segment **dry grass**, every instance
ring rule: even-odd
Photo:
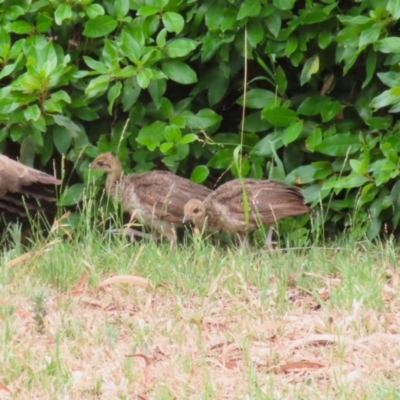
[[[147,243],[129,245],[114,239],[88,237],[77,242],[57,241],[31,249],[30,257],[22,256],[22,249],[6,251],[0,259],[0,381],[0,398],[39,399],[342,399],[400,399],[400,317],[399,276],[395,246],[350,245],[346,248],[266,252],[250,254],[242,250],[219,250],[210,245],[193,247],[188,246],[171,253],[163,246]],[[117,282],[102,282],[118,275]]]

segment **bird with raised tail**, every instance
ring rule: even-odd
[[[98,155],[89,167],[104,171],[107,175],[106,184],[106,191],[109,196],[117,198],[124,210],[134,216],[145,226],[156,231],[170,241],[171,248],[175,247],[177,240],[176,228],[183,225],[183,206],[191,199],[203,200],[212,192],[208,188],[167,171],[156,170],[147,172],[124,175],[121,164],[117,156],[110,152]]]
[[[299,188],[276,180],[236,179],[223,184],[207,196],[204,200],[192,199],[184,205],[184,215],[183,222],[192,221],[198,230],[213,233],[219,231],[237,234],[243,243],[247,244],[247,233],[251,232],[264,225],[269,225],[269,230],[266,241],[267,247],[272,248],[272,226],[281,218],[309,213],[309,207],[305,204],[305,200]]]
[[[22,201],[21,197],[24,196],[38,200],[42,200],[52,202],[56,200],[52,194],[46,192],[43,185],[60,185],[62,181],[46,173],[27,166],[19,162],[0,154],[0,209],[7,212],[24,216],[26,209],[37,211],[42,211],[46,209],[32,202]],[[22,195],[17,198],[13,193]]]

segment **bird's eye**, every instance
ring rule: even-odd
[[[102,166],[106,165],[101,161],[98,161],[98,166],[102,167]]]
[[[199,212],[199,207],[198,209],[197,207],[193,209],[193,213],[196,214]]]

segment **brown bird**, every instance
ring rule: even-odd
[[[89,167],[102,170],[107,173],[106,186],[107,195],[118,199],[123,209],[135,217],[143,224],[170,240],[171,248],[175,246],[177,239],[176,228],[183,225],[183,206],[191,199],[204,200],[211,190],[202,185],[198,184],[167,171],[156,170],[147,172],[124,175],[121,164],[117,157],[112,152],[106,152],[96,157]]]
[[[55,198],[44,189],[43,185],[60,185],[62,181],[57,179],[53,176],[20,163],[0,154],[0,209],[23,216],[25,215],[26,208],[34,210],[43,210],[43,208],[31,202],[28,203],[21,198],[21,195],[33,198],[39,200],[54,202]],[[20,196],[13,195],[13,193]]]
[[[255,230],[262,225],[270,225],[266,243],[271,249],[272,226],[277,220],[285,217],[304,214],[309,212],[309,208],[305,204],[305,200],[299,188],[274,180],[236,179],[223,184],[201,201],[194,199],[190,200],[184,207],[184,215],[183,222],[193,221],[197,229],[212,233],[219,231],[224,231],[237,234],[243,243],[247,243],[247,233]]]

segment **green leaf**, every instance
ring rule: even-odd
[[[377,53],[371,48],[369,48],[367,53],[366,64],[366,76],[364,81],[362,85],[362,88],[366,87],[371,80],[375,73],[377,61]]]
[[[25,34],[30,33],[34,29],[32,25],[29,23],[25,21],[16,21],[6,25],[7,30],[14,33],[21,34]]]
[[[332,165],[330,162],[326,161],[318,161],[311,164],[315,167],[315,171],[313,176],[315,180],[318,180],[325,179],[329,176],[332,175],[333,170]]]
[[[71,103],[71,99],[69,95],[64,90],[60,90],[51,94],[51,99],[56,102],[62,101],[66,103]]]
[[[391,94],[391,90],[386,90],[379,95],[372,99],[371,104],[370,102],[370,107],[375,108],[380,108],[400,102],[400,95],[393,95]]]
[[[162,20],[166,30],[170,32],[180,33],[183,29],[184,25],[184,19],[180,14],[173,12],[165,12],[162,16]]]
[[[312,95],[307,97],[299,106],[297,110],[297,113],[302,115],[311,116],[320,114],[323,108],[327,106],[329,103],[329,98],[326,96],[321,95],[317,94],[319,95]]]
[[[269,30],[275,38],[277,38],[279,34],[281,27],[281,17],[279,13],[277,12],[273,12],[273,13],[266,17],[266,24]]]
[[[166,80],[159,80],[155,81],[152,81],[149,86],[148,90],[153,102],[157,108],[159,108],[161,104],[161,99],[165,92],[166,88]]]
[[[321,49],[325,49],[326,48],[332,43],[333,37],[332,32],[329,30],[324,30],[320,32],[318,36],[318,44]]]
[[[254,17],[259,15],[261,10],[261,5],[259,0],[245,0],[245,1],[241,3],[238,14],[236,19],[239,21],[247,17]]]
[[[298,38],[295,36],[290,36],[286,42],[285,45],[285,55],[288,57],[297,50],[298,46]]]
[[[99,116],[95,111],[88,107],[80,107],[73,110],[73,115],[77,117],[82,120],[90,122],[95,120],[99,118]]]
[[[64,127],[71,133],[72,137],[76,138],[80,137],[82,132],[80,127],[74,123],[71,119],[62,115],[55,114],[53,115],[52,115],[54,122],[58,125],[62,127]]]
[[[165,142],[160,145],[160,150],[163,154],[167,154],[172,147],[173,149],[174,143],[170,142]]]
[[[400,38],[398,37],[387,37],[377,42],[375,48],[379,51],[383,53],[400,53]]]
[[[369,28],[362,31],[360,36],[359,43],[359,48],[363,48],[370,44],[375,43],[379,38],[383,25],[379,23],[376,23]]]
[[[362,186],[370,180],[366,177],[361,175],[355,174],[351,174],[345,177],[337,179],[335,183],[334,181],[333,187],[337,189],[350,189]],[[322,187],[325,188],[325,185]]]
[[[196,41],[188,39],[180,38],[173,40],[166,44],[165,48],[164,49],[166,55],[171,58],[183,57],[191,53],[196,47],[198,43]]]
[[[328,105],[324,107],[321,111],[322,121],[326,122],[334,118],[340,112],[342,108],[340,103],[337,101],[329,101]]]
[[[133,62],[137,64],[140,59],[142,52],[142,48],[139,42],[133,35],[128,32],[124,30],[123,30],[121,34],[121,38],[122,42],[120,46],[125,55]]]
[[[154,151],[154,150],[161,145],[159,144],[164,141],[164,131],[167,123],[160,121],[156,121],[148,125],[147,125],[140,130],[136,141],[141,144],[147,147],[150,151]]]
[[[282,10],[289,10],[293,9],[294,5],[296,0],[273,0],[273,4],[277,9]]]
[[[171,124],[173,125],[166,126],[164,130],[164,134],[165,140],[167,140],[169,142],[176,142],[180,140],[182,135],[181,132],[180,128],[178,126]]]
[[[268,135],[259,141],[253,148],[251,152],[251,155],[266,157],[269,157],[273,155],[275,150],[279,149],[283,145],[282,140],[282,136],[279,131],[279,133],[273,133]]]
[[[324,154],[337,157],[344,156],[348,154],[352,154],[360,149],[361,145],[359,141],[358,136],[353,134],[346,133],[344,134],[336,134],[323,140],[316,148],[319,151]]]
[[[247,32],[249,44],[253,47],[255,47],[264,39],[265,35],[264,29],[262,25],[257,20],[253,19],[249,21],[248,26],[248,32]],[[268,29],[270,27],[267,22]]]
[[[280,106],[275,108],[265,109],[262,112],[262,117],[275,126],[280,127],[286,127],[298,121],[298,118],[296,112],[290,109]]]
[[[89,4],[91,5],[87,6],[85,11],[87,15],[90,19],[93,19],[97,17],[97,16],[104,15],[105,12],[103,7],[99,4]]]
[[[286,178],[286,182],[290,184],[304,184],[311,183],[315,181],[314,176],[314,174],[316,170],[315,166],[314,166],[310,164],[308,165],[301,166],[292,171]]]
[[[171,101],[168,99],[164,97],[162,97],[160,101],[160,104],[162,112],[165,117],[166,118],[170,119],[173,117],[174,113],[174,107]]]
[[[203,183],[207,178],[209,174],[209,170],[207,166],[203,165],[198,165],[200,166],[196,166],[194,170],[192,172],[190,178],[193,181],[197,183]]]
[[[25,3],[23,7],[22,8],[22,3],[21,6],[17,5],[9,5],[12,3],[9,3],[1,2],[4,3],[4,11],[3,16],[4,20],[8,20],[11,21],[15,20],[20,16],[25,14],[30,6],[33,8],[30,4]]]
[[[85,185],[81,183],[79,184],[75,184],[67,188],[62,194],[60,199],[57,203],[58,206],[69,206],[76,205],[83,198],[83,194],[85,189]]]
[[[363,15],[359,15],[354,17],[350,15],[338,15],[338,19],[343,23],[345,24],[356,25],[364,25],[370,22],[371,20],[371,18],[367,16]]]
[[[239,159],[234,157],[235,161],[232,166],[231,170],[234,176],[238,178],[242,178],[247,177],[250,171],[250,163],[247,157],[242,157],[242,159],[241,163],[239,163]]]
[[[49,15],[45,14],[40,14],[36,16],[36,30],[40,33],[44,33],[51,28],[52,24],[53,24],[53,20]]]
[[[168,78],[178,83],[185,84],[192,84],[197,82],[197,78],[196,73],[193,69],[186,64],[180,61],[166,61],[162,63],[162,70]]]
[[[301,73],[301,77],[300,79],[302,87],[305,83],[309,82],[313,74],[316,74],[319,70],[319,59],[318,55],[313,55],[315,56],[310,57],[305,63]]]
[[[121,19],[127,15],[129,10],[130,5],[129,4],[129,0],[115,0],[114,5],[115,16],[119,19]]]
[[[63,127],[55,127],[53,130],[53,142],[55,146],[59,153],[65,155],[69,149],[72,143],[72,136],[68,130],[69,129],[67,129]]]
[[[182,115],[184,118],[188,127],[194,129],[206,129],[215,125],[219,123],[222,119],[218,114],[213,111],[209,109],[202,109],[196,114],[191,113],[193,112],[187,111],[183,112]]]
[[[8,58],[9,53],[11,45],[11,39],[9,34],[4,28],[0,26],[0,56],[3,60]]]
[[[101,74],[107,74],[109,69],[108,68],[105,64],[90,57],[84,55],[83,58],[87,66],[92,69],[100,73]]]
[[[157,47],[162,48],[164,47],[166,43],[166,39],[167,31],[166,29],[162,29],[158,34],[156,38]]]
[[[58,25],[62,24],[64,20],[68,20],[71,19],[72,15],[72,10],[70,5],[61,3],[57,7],[54,14],[55,23]]]
[[[315,184],[307,186],[304,190],[303,188],[302,192],[303,194],[307,204],[311,204],[311,206],[315,206],[322,198],[327,196],[329,195],[329,191],[325,191],[324,196],[322,196],[321,189],[322,185],[320,184]]]
[[[122,83],[120,82],[118,82],[112,86],[111,87],[108,92],[107,98],[109,103],[107,110],[108,110],[109,115],[112,115],[113,110],[113,106],[115,101],[120,95],[122,87]]]
[[[400,17],[400,1],[398,0],[389,0],[387,1],[386,10],[390,12],[395,20],[398,20]]]
[[[83,31],[83,35],[92,38],[96,38],[103,37],[108,35],[114,31],[118,25],[118,23],[115,19],[108,15],[100,15],[90,20],[85,23],[85,27]]]
[[[86,88],[85,90],[85,94],[90,98],[99,96],[104,93],[105,93],[108,87],[110,81],[110,77],[107,75],[101,75],[91,80],[89,84]]]
[[[242,96],[237,100],[237,104],[244,105],[248,108],[260,109],[264,108],[268,104],[277,101],[277,97],[276,94],[268,90],[262,89],[251,89],[246,93],[246,97]],[[245,105],[244,103],[245,100]]]
[[[218,151],[216,153],[209,161],[206,166],[213,168],[218,169],[226,169],[232,165],[233,161],[233,153],[234,149],[232,148],[226,148]]]
[[[285,93],[287,86],[287,81],[285,73],[283,69],[280,65],[276,68],[275,75],[278,91],[278,93],[283,94]]]
[[[209,85],[207,94],[209,105],[213,106],[223,99],[229,87],[230,81],[225,75],[221,68],[216,69],[218,70],[213,70],[212,74],[210,79],[207,79]],[[201,83],[198,85],[201,86]]]
[[[42,104],[43,109],[48,112],[51,113],[63,113],[63,108],[61,103],[59,102],[57,102],[50,98],[50,99],[45,100]]]
[[[28,107],[24,110],[24,114],[26,121],[36,121],[40,118],[41,114],[41,113],[40,109],[36,104]]]
[[[355,172],[358,174],[362,175],[366,174],[368,169],[368,165],[364,162],[359,160],[353,159],[352,159],[348,162],[350,162],[350,165],[354,172]]]
[[[195,134],[191,133],[183,136],[179,141],[180,144],[188,144],[198,140],[198,136]]]
[[[213,32],[208,32],[204,37],[202,40],[203,43],[201,49],[201,60],[203,63],[208,61],[214,57],[214,56],[220,48],[222,44],[222,42],[220,38]]]
[[[147,88],[149,85],[151,81],[152,75],[152,70],[148,68],[143,68],[137,73],[136,77],[138,85],[143,89]]]
[[[303,128],[303,121],[296,121],[286,128],[284,132],[282,141],[285,146],[292,142],[296,140],[302,132]]]
[[[160,10],[158,7],[150,6],[144,5],[146,6],[142,6],[138,9],[137,14],[139,16],[149,16],[157,14]]]
[[[244,130],[246,132],[262,132],[267,130],[272,127],[271,126],[271,125],[268,121],[261,119],[261,113],[262,112],[259,111],[246,115],[245,119]]]

